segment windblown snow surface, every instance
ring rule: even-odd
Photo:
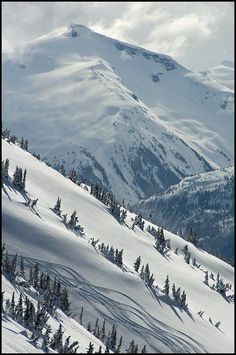
[[[211,68],[200,72],[204,77],[222,84],[222,85],[231,89],[234,90],[234,63],[230,61],[226,60],[225,60],[219,65]]]
[[[10,164],[9,173],[12,178],[16,165],[27,170],[26,190],[29,197],[40,199],[34,211],[25,205],[25,196],[15,190],[8,184],[3,184],[2,192],[3,206],[3,241],[11,254],[17,252],[27,260],[37,261],[42,269],[48,270],[60,277],[62,284],[67,285],[72,303],[72,313],[77,320],[81,306],[84,305],[84,322],[103,318],[111,325],[115,323],[119,335],[123,335],[123,352],[132,339],[141,347],[146,343],[148,352],[157,353],[188,353],[201,353],[210,352],[233,353],[234,349],[233,341],[234,327],[233,316],[234,306],[227,294],[225,298],[203,283],[206,269],[216,275],[218,271],[225,282],[233,283],[233,268],[221,260],[195,247],[174,234],[164,231],[166,238],[170,238],[172,250],[165,258],[154,247],[154,238],[146,231],[147,221],[143,232],[137,227],[131,230],[133,214],[129,213],[123,226],[108,212],[107,207],[92,196],[84,188],[80,187],[17,146],[3,141],[3,159],[9,158]],[[3,342],[5,351],[33,351],[21,333],[21,327],[9,319],[3,323]],[[85,237],[79,237],[65,227],[60,218],[52,212],[51,208],[55,205],[58,195],[62,200],[62,211],[70,215],[76,208],[80,224],[84,227]],[[122,269],[109,261],[89,242],[91,237],[98,238],[105,243],[124,250],[123,259],[124,265]],[[169,299],[162,291],[167,274],[171,283],[186,291],[187,296],[188,310],[181,309],[170,295]],[[140,254],[143,264],[149,263],[150,269],[155,275],[154,288],[148,289],[133,268],[134,261]],[[72,320],[64,318],[63,323],[73,334],[74,340],[78,340],[84,345],[87,334],[81,327],[77,331]],[[186,243],[190,251],[201,267],[197,268],[185,262],[181,250]],[[210,316],[214,323],[220,320],[222,325],[218,329],[208,321]],[[201,310],[205,311],[202,320],[197,313]],[[11,287],[3,280],[5,290]],[[177,246],[179,250],[179,256],[173,252]]]
[[[186,68],[167,55],[151,52],[142,48],[115,40],[94,32],[84,26],[74,24],[70,26],[63,26],[46,35],[34,40],[10,55],[3,55],[3,124],[15,134],[29,139],[30,149],[46,156],[52,164],[58,166],[63,163],[67,170],[74,167],[79,175],[90,183],[98,180],[116,195],[120,201],[124,196],[126,201],[133,204],[142,199],[164,190],[184,177],[232,165],[233,155],[233,90]]]

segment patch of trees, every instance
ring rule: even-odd
[[[25,168],[23,173],[23,169],[17,166],[16,167],[15,172],[14,172],[12,181],[12,185],[16,188],[22,191],[25,190],[26,179],[27,171]],[[9,160],[7,157],[5,161],[2,161],[2,178],[5,179],[10,179],[9,172]]]
[[[121,204],[119,204],[115,197],[113,193],[105,192],[102,187],[102,186],[97,183],[91,185],[90,195],[91,194],[92,195],[107,206],[109,207],[109,210],[112,215],[116,218],[119,223],[124,223],[125,219],[127,216],[127,210],[123,208]]]
[[[134,264],[134,268],[137,273],[139,273],[140,278],[150,287],[153,286],[155,279],[153,275],[154,274],[150,272],[149,264],[148,263],[144,266],[143,264],[142,267],[141,266],[141,257],[140,256],[135,260]],[[141,270],[139,269],[141,268]]]
[[[67,212],[66,214],[62,214],[61,207],[61,199],[59,196],[55,205],[52,209],[55,214],[56,214],[60,217],[67,228],[72,230],[81,235],[84,235],[84,229],[79,223],[79,221],[76,210],[74,211],[68,220],[67,219]]]
[[[155,248],[162,254],[166,253],[167,251],[171,249],[170,240],[171,239],[165,239],[164,235],[164,231],[163,228],[158,227],[157,231],[154,227],[150,227],[150,224],[147,228],[147,232],[148,232],[154,236],[155,240]]]
[[[232,289],[232,285],[224,282],[223,278],[220,278],[220,276],[219,271],[216,276],[211,272],[209,277],[209,273],[206,269],[204,276],[204,280],[203,282],[212,289],[218,292],[224,296],[226,295],[226,292]],[[210,278],[213,282],[214,281],[211,286],[210,285]]]
[[[123,265],[123,249],[120,250],[111,246],[103,244],[105,243],[101,243],[97,245],[98,249],[106,258],[120,267],[124,266]],[[91,243],[95,248],[97,244],[99,240],[99,239],[96,240],[95,241],[93,237],[91,240]]]
[[[11,131],[8,129],[3,129],[2,132],[2,138],[6,140],[6,141],[10,143],[10,142],[14,144],[18,143],[21,148],[27,151],[28,151],[28,139],[26,139],[23,137],[22,136],[20,140],[17,136],[13,135],[11,135]]]
[[[78,341],[70,342],[70,335],[63,343],[63,338],[62,323],[59,324],[59,329],[50,337],[52,331],[51,327],[47,323],[50,317],[50,314],[54,314],[57,308],[68,314],[70,304],[68,297],[68,292],[67,288],[62,288],[60,281],[57,279],[52,280],[49,274],[46,274],[40,271],[37,263],[32,267],[30,267],[28,280],[27,281],[24,263],[24,259],[21,255],[19,264],[17,254],[12,257],[9,256],[4,244],[2,248],[2,269],[4,274],[9,278],[11,282],[18,276],[22,276],[19,283],[26,288],[32,287],[39,295],[37,306],[26,296],[19,295],[18,301],[16,300],[15,293],[13,291],[11,298],[4,300],[4,291],[1,295],[1,304],[2,314],[7,315],[20,324],[31,331],[31,341],[35,346],[41,344],[42,350],[49,353],[50,348],[60,353],[76,353],[78,348]]]
[[[99,323],[99,319],[97,318],[93,327],[90,321],[87,325],[87,330],[93,334],[93,335],[99,339],[106,345],[106,349],[105,353],[109,353],[111,351],[115,353],[124,353],[123,351],[121,352],[122,345],[123,341],[123,337],[121,335],[118,339],[117,333],[117,329],[115,325],[113,324],[111,329],[107,332],[106,327],[106,323],[105,318],[102,323],[102,324]],[[139,352],[138,346],[139,345],[134,343],[133,339],[126,350],[126,353],[130,353],[134,354]],[[92,344],[90,343],[89,349],[87,353],[93,353],[94,351]],[[146,348],[145,344],[141,351],[141,353],[147,353]]]
[[[143,232],[144,228],[145,222],[143,219],[141,214],[140,214],[135,217],[133,225],[132,226],[133,231],[136,224]]]

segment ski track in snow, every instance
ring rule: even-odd
[[[77,294],[76,299],[79,300],[83,299],[87,303],[105,320],[109,320],[117,325],[118,323],[134,333],[156,353],[161,353],[152,340],[157,339],[166,346],[166,350],[176,353],[187,352],[204,353],[206,351],[204,346],[189,336],[158,320],[149,313],[139,304],[122,292],[107,288],[93,285],[85,278],[73,269],[63,265],[48,262],[24,256],[25,261],[32,265],[38,262],[40,269],[49,273],[60,280],[60,282],[70,290],[73,294]],[[119,294],[134,305],[132,306],[126,303],[119,302],[112,298],[105,295],[110,293]],[[132,315],[139,319],[146,325],[143,326],[131,319]],[[18,285],[18,291],[24,294],[24,289]],[[105,308],[107,312],[101,310],[101,305]],[[113,316],[108,316],[108,313]]]

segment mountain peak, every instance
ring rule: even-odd
[[[69,27],[68,27],[66,32],[68,32],[66,33],[72,37],[77,37],[79,33],[87,31],[91,32],[91,30],[87,27],[83,25],[74,23],[71,23]]]

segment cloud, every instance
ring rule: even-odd
[[[219,64],[224,58],[233,60],[233,33],[234,21],[233,14],[234,2],[229,2],[4,2],[2,7],[3,11],[2,19],[3,25],[3,49],[8,50],[44,34],[61,25],[68,25],[72,22],[83,24],[100,33],[156,51],[171,55],[188,67],[201,69]]]

